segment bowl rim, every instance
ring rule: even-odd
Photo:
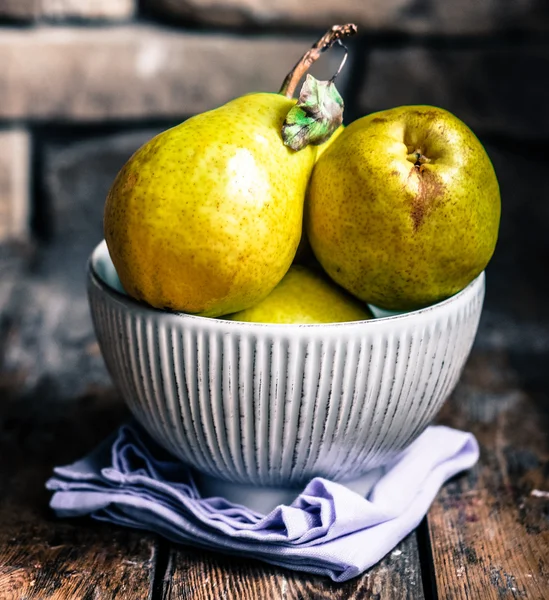
[[[425,307],[405,312],[375,317],[371,319],[343,322],[327,323],[297,324],[262,323],[232,320],[215,317],[206,317],[178,311],[169,311],[156,308],[139,301],[128,295],[120,292],[108,284],[98,273],[96,267],[96,262],[101,252],[108,249],[104,238],[92,251],[87,262],[87,268],[88,276],[94,284],[116,302],[126,305],[130,308],[153,314],[162,315],[177,319],[188,320],[197,324],[221,324],[230,328],[242,329],[243,326],[254,329],[291,330],[307,329],[312,330],[340,328],[351,328],[363,325],[371,326],[375,323],[403,320],[410,320],[436,312],[441,312],[455,304],[464,301],[467,296],[473,298],[485,288],[485,269],[463,289],[447,299]]]

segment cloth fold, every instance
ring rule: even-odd
[[[358,575],[379,561],[419,524],[443,483],[451,477],[475,464],[479,455],[478,445],[473,435],[441,426],[431,426],[390,464],[386,465],[383,474],[366,498],[340,484],[321,478],[313,479],[291,505],[281,505],[264,515],[221,498],[202,498],[194,480],[192,470],[167,453],[138,424],[126,424],[87,456],[68,466],[57,467],[45,486],[54,492],[49,505],[60,518],[88,515],[96,519],[134,528],[156,532],[172,541],[260,559],[274,565],[328,576],[335,581],[345,581]]]

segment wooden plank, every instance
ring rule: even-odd
[[[333,583],[328,578],[282,569],[253,560],[226,556],[211,552],[190,548],[175,547],[171,550],[162,596],[163,600],[262,600],[270,599],[283,600],[307,600],[311,599],[336,600],[420,600],[424,598],[416,537],[412,533],[391,553],[364,575],[344,583]]]
[[[4,600],[101,600],[126,599],[145,600],[151,596],[156,542],[153,536],[88,520],[57,520],[48,509],[49,493],[43,487],[54,465],[71,462],[91,449],[128,415],[119,401],[113,394],[98,394],[61,404],[41,404],[39,397],[27,399],[17,398],[5,381],[0,386],[0,524],[0,597]]]
[[[438,596],[445,600],[499,600],[517,598],[540,600],[549,599],[549,445],[547,356],[537,376],[544,379],[546,385],[538,385],[538,391],[527,390],[528,385],[503,352],[484,352],[473,356],[455,393],[443,410],[439,421],[453,427],[472,430],[482,447],[480,464],[465,477],[459,478],[445,487],[439,495],[430,512],[428,518]],[[521,364],[527,364],[530,359],[525,358]]]

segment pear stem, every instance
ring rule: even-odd
[[[288,98],[292,98],[295,92],[296,87],[303,76],[309,69],[313,63],[317,61],[322,53],[330,48],[335,43],[342,38],[353,35],[357,33],[357,26],[351,23],[343,25],[335,25],[324,34],[301,58],[291,71],[287,75],[280,89],[280,93]]]

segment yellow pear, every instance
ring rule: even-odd
[[[156,307],[207,316],[218,316],[250,307],[269,294],[286,273],[292,262],[301,236],[304,198],[319,144],[329,138],[341,121],[321,119],[310,125],[304,112],[292,97],[296,84],[310,64],[343,34],[330,29],[302,58],[286,79],[280,93],[254,93],[237,98],[216,109],[193,117],[153,138],[133,155],[118,174],[108,194],[104,214],[104,233],[111,257],[122,284],[129,295]],[[315,94],[325,94],[329,108],[341,114],[337,93],[331,82],[320,82],[308,77],[308,84]],[[299,152],[285,144],[290,133],[299,143]],[[317,98],[309,93],[306,98],[309,108]],[[293,108],[291,123],[285,124]]]
[[[446,298],[461,290],[485,268],[494,251],[497,240],[501,206],[498,182],[492,164],[482,144],[464,123],[448,111],[430,106],[405,106],[371,114],[352,123],[326,150],[315,165],[305,206],[305,228],[315,256],[332,279],[361,300],[388,310],[405,311],[425,306]]]
[[[332,323],[365,320],[373,317],[367,307],[332,282],[324,275],[300,265],[293,265],[281,281],[267,297],[254,306],[229,316],[230,320],[265,323],[292,324]]]
[[[316,268],[320,266],[313,253],[305,230],[303,229],[298,247],[294,259],[294,263]],[[320,145],[316,146],[316,156],[315,161],[317,161],[320,157],[341,134],[344,129],[344,125],[341,125],[332,135],[327,141]]]
[[[316,161],[320,160],[319,159],[324,153],[333,143],[343,132],[345,127],[342,124],[331,136],[327,141],[320,145],[316,146],[317,151],[316,152]]]
[[[281,95],[265,93],[244,96],[217,109],[194,117],[154,138],[137,151],[118,175],[107,197],[104,220],[105,236],[113,262],[122,283],[128,294],[153,306],[210,316],[216,316],[252,305],[271,291],[290,267],[301,235],[303,203],[306,187],[315,157],[315,148],[311,145],[296,153],[281,142],[280,131],[286,115],[295,102]]]

